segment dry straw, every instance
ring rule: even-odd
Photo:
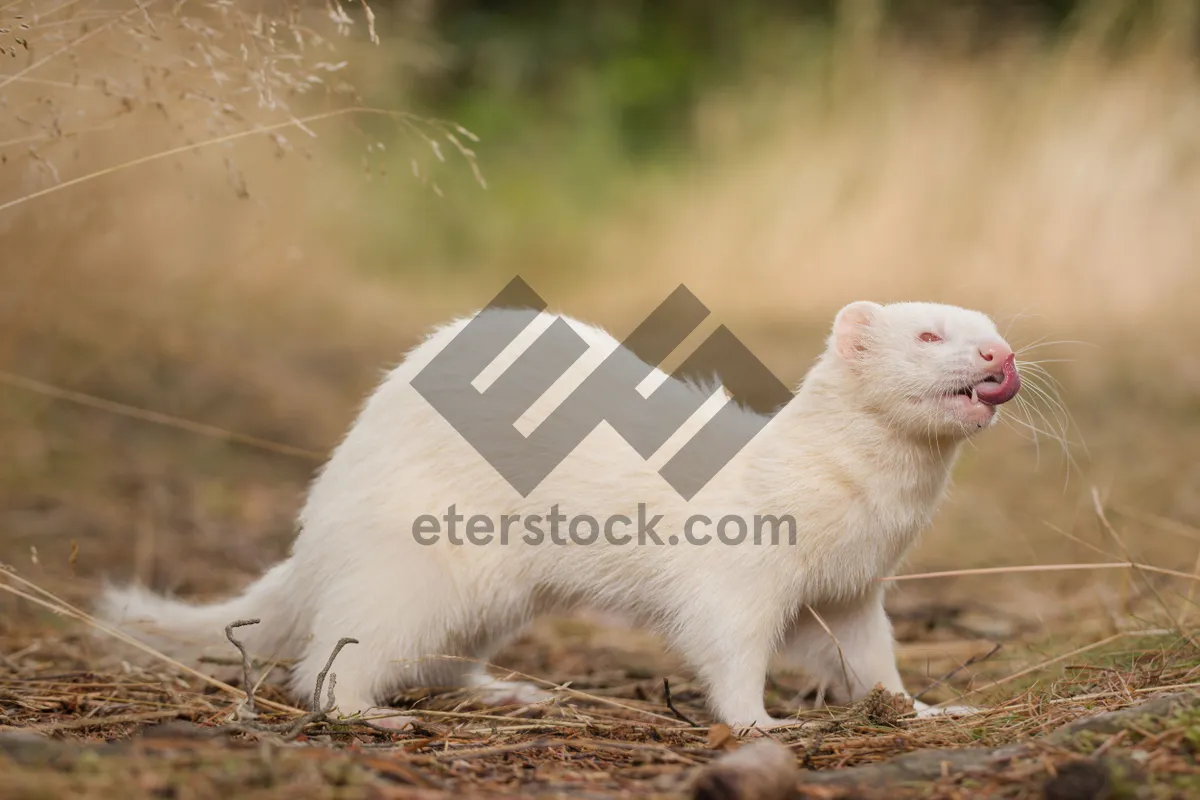
[[[353,41],[354,29],[365,25],[368,42],[380,44],[375,15],[365,0],[358,2],[358,21],[340,1],[294,3],[278,1],[218,2],[135,0],[81,4],[67,0],[51,5],[33,0],[17,0],[0,7],[0,62],[0,139],[4,160],[24,160],[42,186],[0,198],[0,214],[53,193],[141,166],[249,139],[270,140],[282,156],[296,149],[289,136],[317,137],[316,122],[368,116],[390,120],[399,136],[421,142],[436,160],[445,161],[444,148],[461,155],[482,184],[483,178],[469,143],[478,139],[458,124],[365,104],[351,74],[351,63],[338,48]],[[116,159],[106,166],[92,167],[92,144],[120,140],[136,142],[164,119],[178,142]],[[234,191],[245,192],[236,163],[229,161]],[[85,165],[72,175],[67,166],[78,160]]]

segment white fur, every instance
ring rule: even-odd
[[[297,659],[291,682],[297,698],[306,698],[337,639],[356,637],[336,661],[338,706],[343,714],[367,712],[404,687],[489,687],[489,677],[471,659],[488,660],[537,614],[587,607],[611,609],[661,634],[703,683],[716,718],[734,726],[779,724],[764,711],[763,691],[768,662],[776,655],[818,679],[833,699],[856,700],[876,684],[903,693],[879,578],[891,574],[935,511],[962,441],[995,421],[996,411],[945,392],[982,379],[987,367],[979,348],[1007,347],[986,315],[950,306],[914,303],[884,306],[859,301],[839,312],[827,348],[786,407],[692,501],[684,501],[655,471],[662,459],[644,460],[605,423],[524,499],[410,386],[410,380],[468,321],[460,320],[437,330],[387,376],[311,487],[291,556],[235,599],[207,608],[155,597],[138,588],[108,590],[100,605],[100,615],[126,626],[145,618],[160,643],[171,637],[223,646],[222,627],[236,618],[261,617],[261,625],[239,629],[248,647],[258,655]],[[655,530],[664,541],[692,514],[794,515],[799,524],[797,544],[642,545],[523,543],[518,525],[508,546],[415,542],[412,521],[422,514],[442,515],[453,504],[462,515],[544,514],[557,502],[563,514],[636,515],[638,502],[663,518]],[[526,416],[536,422],[619,343],[602,330],[564,318],[592,347]],[[515,685],[490,686],[494,694],[534,696]],[[936,333],[944,342],[920,341],[924,332]]]

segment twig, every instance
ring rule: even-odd
[[[274,724],[256,722],[251,719],[243,719],[240,713],[236,715],[234,722],[220,728],[226,730],[236,730],[241,732],[279,734],[284,741],[295,739],[305,727],[313,723],[328,721],[328,716],[336,704],[335,696],[336,674],[330,674],[334,661],[345,645],[359,643],[357,639],[342,637],[334,647],[324,668],[317,676],[313,696],[311,711],[290,722]],[[248,625],[258,624],[261,619],[238,620],[226,626],[225,633],[230,642],[241,652],[246,692],[246,708],[254,715],[254,684],[250,679],[250,662],[243,645],[232,636],[232,628]],[[351,720],[352,724],[359,724],[389,733],[394,732],[357,720]],[[329,682],[325,703],[320,702],[327,678]]]
[[[986,660],[992,657],[1002,647],[1002,643],[996,643],[987,653],[973,655],[957,667],[938,679],[921,691],[912,696],[914,700],[918,700],[924,695],[933,689],[941,685],[963,670],[972,665]]]
[[[335,660],[341,649],[348,644],[356,644],[360,642],[356,639],[350,638],[341,638],[335,646],[324,668],[317,676],[312,705],[314,712],[322,708],[320,702],[323,685],[328,675],[330,679],[330,685],[328,695],[328,702],[324,709],[324,713],[331,711],[335,705],[334,690],[337,675],[329,676],[330,671]]]
[[[242,643],[233,637],[232,631],[234,628],[257,624],[262,620],[258,618],[234,621],[225,627],[225,634],[227,638],[240,652],[242,661],[243,677],[243,687],[246,692],[245,711],[251,718],[256,716],[254,701],[254,693],[256,684],[251,680],[251,666],[249,657]]]
[[[359,639],[342,638],[338,640],[329,656],[329,661],[325,661],[325,667],[317,675],[317,685],[312,688],[312,711],[292,722],[286,722],[272,726],[254,724],[250,728],[266,730],[264,732],[281,734],[284,741],[290,741],[299,736],[301,731],[314,722],[325,722],[329,720],[329,712],[333,710],[336,703],[334,696],[334,688],[337,684],[337,674],[331,675],[329,671],[334,665],[334,660],[347,644],[359,644]],[[325,685],[325,678],[329,678],[329,692],[324,705],[320,701],[320,695]],[[362,724],[375,730],[384,730],[389,733],[393,732],[355,719],[354,724]]]
[[[677,709],[673,702],[668,679],[664,677],[663,683],[665,702],[668,708],[682,721],[693,727],[701,727]]]

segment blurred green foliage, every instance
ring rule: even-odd
[[[781,32],[825,33],[856,18],[881,14],[888,24],[914,36],[955,37],[981,47],[994,42],[1007,30],[1018,26],[1054,32],[1070,22],[1081,0],[804,0],[751,0],[735,3],[712,0],[606,0],[600,3],[511,0],[445,0],[435,5],[435,34],[450,47],[451,63],[419,84],[421,105],[458,119],[496,141],[522,137],[531,118],[593,134],[598,130],[631,159],[662,156],[688,144],[690,111],[707,89],[745,77],[746,70],[762,66],[764,47],[777,50]],[[813,39],[806,36],[804,46],[813,47]]]
[[[454,50],[449,68],[423,85],[423,101],[496,140],[522,136],[531,116],[541,125],[558,126],[603,137],[632,159],[659,157],[685,143],[690,133],[688,122],[691,109],[706,89],[735,75],[768,24],[794,23],[806,17],[793,8],[782,18],[771,14],[765,3],[731,4],[708,0],[649,2],[614,1],[602,3],[448,3],[440,8],[438,33]],[[829,6],[825,3],[800,3],[800,7]]]
[[[414,89],[405,102],[414,112],[454,120],[481,137],[475,148],[490,189],[481,195],[468,169],[452,163],[437,173],[442,196],[387,182],[375,185],[378,193],[361,223],[369,226],[367,262],[386,270],[413,273],[487,269],[528,271],[545,260],[568,261],[582,234],[606,211],[626,205],[631,193],[657,174],[696,163],[696,108],[712,92],[771,79],[794,84],[825,80],[837,44],[863,26],[900,39],[968,52],[1000,45],[1010,31],[1053,38],[1082,26],[1086,12],[1105,16],[1114,31],[1177,0],[763,0],[607,0],[597,3],[532,0],[433,0],[432,32],[446,59],[437,69],[396,81]],[[388,174],[408,174],[408,158],[397,152]],[[386,29],[388,4],[375,1]]]

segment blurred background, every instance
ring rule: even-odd
[[[481,306],[518,273],[557,309],[625,333],[683,282],[783,380],[801,379],[839,306],[854,299],[943,301],[987,311],[1045,372],[1026,407],[965,451],[950,498],[905,568],[919,571],[1134,558],[1190,573],[1200,562],[1200,316],[1200,74],[1200,6],[1188,0],[711,2],[478,2],[463,0],[313,4],[20,0],[0,7],[0,560],[67,597],[86,599],[106,576],[199,598],[238,588],[286,552],[306,485],[380,376],[432,325]],[[1137,617],[1147,590],[1127,571],[1070,571],[929,580],[899,585],[894,607],[985,600],[1047,630],[1087,636]],[[1190,584],[1176,581],[1157,590],[1176,614],[1191,612]],[[1114,531],[1105,530],[1093,503],[1094,486]]]

